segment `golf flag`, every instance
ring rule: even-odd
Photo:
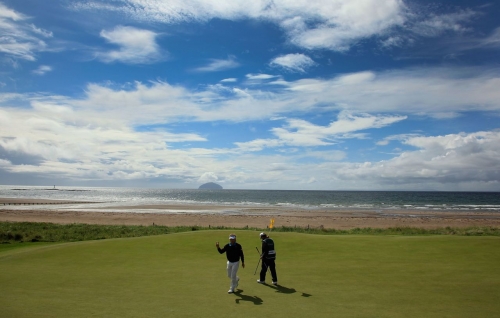
[[[274,220],[275,222],[274,218],[271,218],[269,227],[271,230],[274,226]]]

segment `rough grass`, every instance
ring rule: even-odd
[[[267,317],[490,317],[496,316],[499,312],[500,276],[498,265],[500,261],[500,238],[492,236],[422,235],[413,236],[395,235],[312,235],[287,232],[272,233],[278,252],[277,266],[280,286],[256,284],[257,276],[253,275],[258,259],[255,247],[260,245],[258,231],[244,230],[235,231],[246,255],[246,269],[240,268],[240,291],[233,295],[226,294],[229,282],[225,272],[225,257],[216,251],[214,242],[227,240],[228,230],[210,230],[134,238],[65,243],[52,243],[41,247],[37,244],[17,244],[31,247],[0,252],[0,285],[3,291],[0,301],[0,317]]]
[[[228,229],[223,227],[219,227],[205,228],[197,226],[181,226],[177,227],[153,226],[96,225],[86,224],[64,224],[23,222],[0,222],[0,242],[8,243],[17,242],[58,242],[79,241],[146,236],[205,230],[213,230]],[[348,230],[340,230],[319,228],[299,227],[278,227],[272,230],[275,232],[287,232],[328,235],[404,235],[448,235],[471,236],[500,236],[500,228],[487,227],[453,228],[448,227],[435,229],[426,229],[407,227],[400,227],[383,229],[373,228],[356,228]],[[246,227],[247,230],[269,230],[265,229],[250,228]]]
[[[38,223],[34,222],[0,222],[0,241],[47,242],[58,242],[79,241],[134,237],[157,235],[191,231],[201,229],[196,227],[176,227],[154,226],[136,226],[114,225],[70,224]]]

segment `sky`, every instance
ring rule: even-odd
[[[258,0],[250,1],[228,0],[0,0],[0,185],[136,187],[191,189],[210,181],[230,189],[347,190],[500,191],[500,1],[471,0],[435,1],[419,0]]]

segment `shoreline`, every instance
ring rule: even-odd
[[[457,228],[474,227],[495,227],[500,228],[500,213],[488,211],[410,210],[351,209],[307,209],[269,206],[257,207],[251,206],[197,205],[191,204],[141,205],[133,206],[125,204],[113,207],[81,208],[65,207],[76,202],[71,201],[57,200],[0,198],[0,221],[15,222],[44,222],[62,224],[78,223],[112,225],[137,225],[190,226],[215,227],[219,226],[239,228],[249,227],[258,228],[266,228],[269,224],[271,217],[275,219],[274,227],[306,227],[332,229],[373,228],[412,227],[429,229],[447,227]],[[25,206],[21,209],[14,209],[7,204],[32,205],[44,205],[42,210]],[[55,204],[50,206],[44,204]]]

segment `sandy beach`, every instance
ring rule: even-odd
[[[219,205],[160,205],[120,206],[119,210],[127,212],[118,212],[104,208],[100,208],[93,211],[75,211],[64,207],[74,202],[55,200],[27,199],[12,199],[0,198],[0,221],[21,222],[44,222],[64,224],[75,223],[119,225],[145,225],[186,226],[220,226],[242,228],[247,226],[251,227],[264,228],[268,225],[271,218],[275,219],[274,227],[288,226],[341,229],[362,228],[416,227],[420,228],[463,227],[483,226],[500,227],[500,211],[452,211],[408,210],[351,210],[325,209],[317,210],[293,209],[282,207],[257,207],[242,206],[237,208]],[[29,205],[37,206],[46,205],[45,209],[29,209]],[[23,205],[23,210],[11,208],[15,205]],[[57,205],[57,209],[50,209],[53,205]],[[133,213],[137,210],[141,213]]]

